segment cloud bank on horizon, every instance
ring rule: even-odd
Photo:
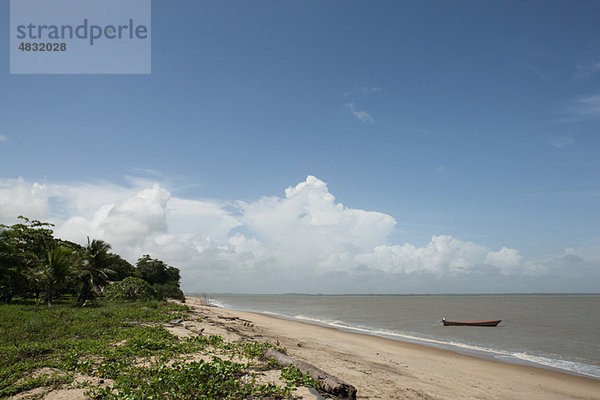
[[[515,292],[596,291],[600,270],[600,240],[594,238],[577,248],[568,248],[542,259],[525,259],[517,249],[503,247],[493,249],[446,234],[433,235],[430,242],[423,246],[389,243],[398,222],[391,216],[380,212],[349,208],[337,201],[325,182],[310,175],[306,180],[286,189],[283,196],[264,196],[255,201],[202,201],[177,197],[158,182],[133,180],[129,187],[112,184],[27,182],[23,179],[0,179],[0,223],[13,224],[18,214],[55,223],[55,236],[83,244],[88,237],[105,240],[112,245],[114,251],[134,263],[142,254],[149,254],[181,269],[183,289],[188,292],[282,293],[289,292],[322,293],[366,293]]]

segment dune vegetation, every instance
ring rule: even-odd
[[[258,398],[277,399],[289,397],[297,384],[303,384],[306,379],[295,367],[281,369],[281,385],[257,382],[254,377],[259,370],[278,369],[271,361],[261,359],[265,350],[274,346],[267,343],[250,342],[228,343],[220,336],[191,336],[182,339],[170,333],[164,325],[171,321],[188,319],[187,306],[162,301],[126,302],[98,301],[94,307],[79,307],[74,298],[65,297],[55,302],[52,308],[38,307],[31,301],[0,305],[0,399],[22,394],[29,398],[40,398],[49,391],[82,389],[87,396],[97,399],[225,399]]]
[[[88,239],[86,246],[54,238],[50,224],[21,218],[23,223],[0,227],[0,398],[40,398],[54,390],[78,391],[82,395],[98,399],[195,399],[286,398],[292,394],[296,385],[307,379],[293,367],[281,369],[281,384],[258,382],[255,378],[258,371],[278,369],[270,360],[263,360],[263,352],[274,345],[253,341],[229,343],[222,336],[200,334],[180,338],[165,328],[176,325],[192,317],[186,304],[163,301],[167,298],[185,299],[179,285],[179,270],[147,255],[141,257],[135,266],[109,251],[111,246],[101,241]]]

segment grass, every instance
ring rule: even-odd
[[[272,345],[262,343],[227,343],[219,336],[193,336],[183,339],[177,338],[161,325],[171,320],[188,318],[187,307],[170,303],[153,301],[140,303],[101,303],[97,306],[81,308],[70,302],[57,303],[52,309],[37,307],[32,303],[0,305],[0,398],[5,398],[37,388],[49,390],[71,384],[76,373],[95,378],[95,383],[87,383],[88,395],[96,399],[279,399],[289,397],[297,384],[308,383],[294,371],[284,370],[282,376],[283,386],[256,383],[256,371],[275,368],[272,363],[261,361],[263,351]],[[202,354],[204,359],[189,361],[191,354]],[[39,371],[53,371],[46,374],[38,374]]]

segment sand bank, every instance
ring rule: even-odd
[[[516,365],[480,359],[443,350],[373,336],[339,331],[334,329],[300,322],[279,319],[261,314],[201,306],[198,298],[188,298],[188,305],[206,321],[219,321],[219,324],[203,324],[204,334],[227,334],[232,339],[242,339],[278,342],[286,348],[289,355],[314,365],[356,387],[359,399],[600,399],[600,381],[527,366]]]

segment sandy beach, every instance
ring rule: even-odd
[[[261,314],[203,306],[200,299],[189,297],[186,303],[202,321],[186,321],[185,326],[172,329],[184,329],[190,332],[202,330],[203,334],[219,334],[230,340],[254,340],[278,343],[287,349],[287,354],[299,360],[307,362],[339,378],[356,387],[358,398],[363,399],[600,399],[600,381],[548,370],[481,359],[459,354],[449,351],[372,336],[345,332],[330,328],[294,321],[280,319]]]

